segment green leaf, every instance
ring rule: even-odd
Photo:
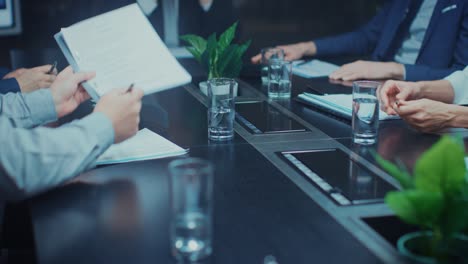
[[[219,67],[218,65],[219,73],[223,76],[229,78],[235,78],[239,76],[242,69],[242,57],[247,49],[250,45],[250,40],[248,42],[242,45],[233,44],[226,49],[220,57],[219,62]]]
[[[402,188],[406,190],[414,188],[414,184],[413,179],[409,173],[405,170],[402,170],[392,163],[384,159],[379,155],[376,154],[375,157],[376,160],[379,165],[399,182]]]
[[[432,228],[438,224],[443,207],[443,197],[440,193],[434,192],[426,192],[418,190],[408,190],[410,191],[395,192],[391,192],[386,195],[385,200],[388,205],[401,219],[407,223],[420,226],[426,228]]]
[[[230,27],[220,36],[218,44],[218,53],[221,54],[224,52],[227,47],[229,47],[229,46],[233,40],[234,39],[238,24],[238,22],[236,22]]]
[[[216,47],[217,47],[216,33],[215,33],[211,35],[210,35],[207,41],[206,49],[205,50],[201,57],[201,62],[202,64],[208,72],[210,77],[217,77],[216,71],[217,55],[217,51]]]
[[[460,193],[465,183],[466,167],[464,159],[465,154],[464,147],[452,138],[448,136],[444,136],[430,149],[424,153],[416,163],[415,167],[414,176],[415,185],[417,189],[432,192],[442,192],[446,194],[451,193]]]
[[[454,199],[446,199],[444,212],[441,216],[441,226],[440,228],[445,237],[449,237],[454,234],[462,231],[466,228],[468,228],[468,200],[462,198],[461,200],[459,197]]]
[[[189,51],[195,58],[198,62],[201,62],[201,57],[204,52],[205,52],[207,44],[207,40],[206,40],[199,36],[195,35],[184,35],[180,37],[183,41],[187,42],[190,46],[187,48]]]

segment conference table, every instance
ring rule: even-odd
[[[214,216],[213,255],[200,263],[263,263],[406,263],[395,248],[396,239],[414,228],[400,222],[383,202],[386,192],[398,189],[396,181],[382,170],[375,162],[372,153],[376,152],[389,160],[400,159],[410,170],[422,152],[429,148],[441,136],[424,134],[411,129],[400,120],[381,122],[377,144],[370,146],[360,146],[352,143],[350,122],[294,100],[297,95],[310,89],[331,93],[351,93],[351,87],[330,82],[327,78],[309,79],[294,76],[291,100],[270,100],[258,76],[246,75],[239,79],[239,95],[236,100],[237,113],[234,140],[222,143],[209,141],[207,137],[207,119],[206,98],[198,88],[198,82],[203,80],[203,73],[194,61],[182,59],[182,64],[193,74],[193,84],[146,96],[143,104],[141,128],[149,128],[189,151],[189,156],[209,160],[214,166]],[[58,188],[27,201],[30,211],[36,256],[39,263],[177,263],[171,254],[169,235],[170,214],[168,165],[174,158],[161,159],[98,167],[87,172]],[[86,114],[93,108],[85,103],[69,120]],[[443,133],[465,133],[465,130],[450,130]]]

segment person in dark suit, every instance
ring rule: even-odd
[[[232,0],[179,0],[179,34],[195,34],[207,37],[213,33],[218,33],[218,35],[228,28],[232,24],[237,21],[237,15],[236,10],[233,5]],[[164,8],[164,0],[122,0],[106,1],[92,1],[91,6],[94,9],[92,13],[95,15],[116,9],[117,8],[138,2],[154,27],[163,40],[165,35],[164,28],[164,18],[163,14]],[[152,10],[145,10],[145,3],[152,1],[154,4]]]
[[[387,1],[379,12],[371,21],[356,31],[336,36],[291,45],[281,46],[286,54],[286,59],[291,60],[299,59],[304,56],[337,56],[346,55],[371,56],[371,61],[359,61],[344,65],[330,76],[331,79],[350,81],[360,79],[395,79],[412,81],[441,79],[458,70],[462,70],[468,62],[468,2],[464,0],[396,0]],[[252,58],[252,62],[257,64],[262,56],[258,55]]]
[[[34,91],[41,88],[48,88],[55,80],[56,74],[57,74],[56,70],[50,73],[51,65],[46,65],[42,66],[29,69],[18,69],[12,72],[6,68],[0,67],[0,94],[5,94],[11,92],[15,93],[20,92],[26,93]]]

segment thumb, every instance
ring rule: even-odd
[[[398,100],[406,101],[410,96],[411,94],[411,90],[409,89],[400,89],[400,92],[394,97]]]

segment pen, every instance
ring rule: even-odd
[[[134,83],[132,83],[129,87],[126,92],[128,93],[132,92],[134,85]]]
[[[56,70],[57,66],[57,61],[54,61],[53,65],[51,67],[47,73],[47,74],[51,74]]]
[[[315,93],[319,95],[324,95],[324,93],[322,91],[318,90],[313,87],[309,85],[306,87],[308,88],[314,92]]]

